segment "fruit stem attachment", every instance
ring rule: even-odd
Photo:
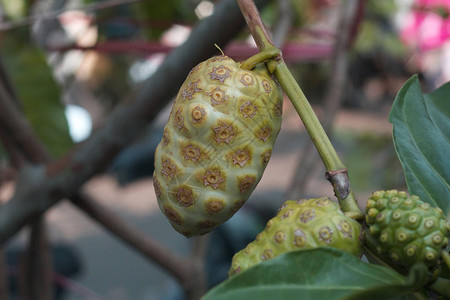
[[[342,211],[350,217],[357,219],[362,219],[364,215],[361,211],[352,192],[349,181],[347,171],[336,152],[306,97],[289,70],[282,57],[281,51],[278,48],[279,54],[275,55],[275,59],[270,59],[269,55],[275,53],[276,49],[255,5],[253,0],[237,0],[243,15],[251,31],[252,36],[261,52],[261,57],[265,57],[269,58],[267,65],[270,72],[274,74],[292,103],[300,117],[318,152],[327,170],[326,178],[330,181],[333,186],[335,194],[339,201]],[[248,64],[250,67],[254,60],[250,60]]]

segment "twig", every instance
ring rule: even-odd
[[[28,122],[20,111],[21,105],[14,88],[5,69],[2,66],[0,80],[0,105],[5,108],[4,113],[12,114],[1,123],[0,136],[8,152],[18,166],[22,166],[26,161],[36,163],[42,162],[45,158],[40,158],[35,155],[45,155],[45,149],[39,145],[31,148],[38,151],[29,153],[22,151],[23,148],[30,150],[27,146],[28,140],[19,137],[28,137],[32,142],[38,140],[32,131]],[[20,278],[23,282],[22,298],[27,299],[45,300],[51,298],[51,282],[53,266],[45,228],[45,218],[42,216],[33,221],[31,225],[31,231],[28,248],[24,256],[25,262],[23,266]],[[9,134],[3,134],[6,130]]]
[[[333,52],[332,69],[328,84],[324,102],[324,112],[320,119],[325,131],[329,134],[336,115],[342,103],[344,87],[348,76],[348,46],[351,45],[351,41],[354,36],[354,31],[355,25],[354,20],[358,19],[359,13],[355,14],[358,0],[350,0],[341,2],[339,9],[339,19],[337,28],[340,28],[337,32],[335,44]],[[311,175],[318,164],[318,158],[315,152],[312,141],[309,140],[301,159],[296,167],[296,171],[286,194],[286,199],[297,199],[304,189]]]
[[[20,275],[23,289],[21,297],[23,299],[36,300],[45,300],[52,299],[52,281],[53,265],[43,217],[39,217],[31,225],[31,230],[28,247],[26,253],[24,253],[24,262],[21,269]]]
[[[106,0],[108,1],[97,2],[92,4],[77,8],[63,9],[54,10],[41,15],[33,15],[17,21],[5,22],[0,22],[0,31],[4,31],[9,30],[16,28],[33,24],[37,21],[41,21],[54,19],[58,17],[62,14],[69,11],[80,10],[87,12],[90,12],[99,10],[113,7],[115,6],[128,4],[141,1],[143,0]]]

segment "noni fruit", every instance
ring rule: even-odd
[[[361,227],[358,222],[346,216],[340,209],[338,204],[325,197],[312,199],[304,199],[295,201],[291,200],[285,202],[275,217],[268,221],[265,229],[257,235],[256,240],[247,245],[244,249],[234,255],[229,273],[230,276],[243,271],[254,265],[277,256],[283,253],[296,250],[320,247],[334,247],[348,252],[357,256],[361,256]]]
[[[282,103],[282,92],[263,64],[251,70],[242,69],[239,64],[225,55],[211,58],[199,64],[191,70],[176,98],[161,141],[156,150],[155,158],[154,187],[160,208],[175,229],[187,237],[204,234],[228,219],[244,204],[260,180],[271,155],[273,147],[281,125]]]

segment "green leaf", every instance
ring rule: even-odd
[[[403,85],[396,97],[389,118],[390,122],[393,123],[393,138],[396,151],[405,173],[406,180],[410,194],[418,195],[422,200],[442,209],[447,213],[450,211],[450,82],[445,84],[432,93],[423,95],[418,76],[414,76]]]
[[[363,262],[351,254],[332,248],[316,248],[285,253],[275,258],[259,264],[239,274],[233,276],[207,293],[202,300],[223,300],[227,299],[240,300],[256,299],[260,300],[287,299],[324,299],[328,300],[343,299],[363,299],[367,300],[374,299],[408,299],[403,297],[424,285],[425,281],[421,274],[426,273],[426,269],[417,270],[407,278],[387,268]]]
[[[21,102],[25,115],[31,124],[38,137],[41,139],[51,155],[58,157],[66,153],[73,145],[69,132],[68,125],[64,112],[64,106],[60,100],[60,90],[54,80],[50,69],[45,60],[44,53],[35,47],[26,44],[22,44],[11,37],[7,37],[3,51],[4,61]]]

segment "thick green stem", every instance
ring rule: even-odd
[[[345,168],[332,145],[318,119],[303,92],[292,75],[284,62],[278,64],[275,70],[275,75],[288,96],[304,124],[319,153],[321,158],[325,165],[327,171],[337,170]]]
[[[347,170],[335,150],[316,115],[303,92],[292,75],[285,63],[282,60],[277,63],[274,73],[298,113],[322,160],[327,170],[326,177],[332,184],[336,195],[339,201],[342,210],[351,217],[358,219],[364,217],[358,206],[350,186],[348,178]]]
[[[351,190],[348,178],[347,170],[341,161],[313,110],[307,99],[286,65],[283,60],[281,53],[266,63],[269,71],[274,73],[286,93],[293,104],[296,110],[303,122],[327,169],[326,178],[330,181],[333,186],[335,194],[339,201],[342,210],[351,217],[356,219],[360,219],[364,216],[359,208]],[[238,3],[255,41],[262,53],[258,59],[268,57],[278,50],[275,47],[268,31],[265,27],[257,9],[252,0],[238,0]],[[252,64],[251,60],[248,64]]]

